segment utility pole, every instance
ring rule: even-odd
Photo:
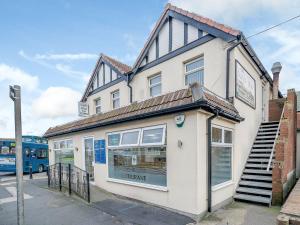
[[[21,111],[21,88],[19,85],[9,86],[9,94],[10,98],[14,101],[15,121],[15,129],[16,151],[16,171],[17,193],[17,217],[18,225],[24,225],[24,204],[23,183],[23,164],[22,143],[22,132]]]

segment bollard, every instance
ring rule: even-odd
[[[68,175],[69,179],[69,195],[71,195],[71,175],[72,177],[71,172],[71,164],[68,164],[68,171],[69,177]]]
[[[51,167],[47,166],[47,170],[48,182],[48,187],[50,187],[50,168]]]
[[[62,170],[61,163],[59,163],[59,190],[62,191]]]
[[[90,177],[88,171],[86,175],[87,181],[87,194],[88,196],[87,195],[88,199],[88,203],[90,203]]]
[[[32,172],[32,164],[30,164],[29,169],[29,178],[32,179],[33,179]]]

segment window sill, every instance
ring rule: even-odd
[[[166,187],[154,185],[140,183],[128,181],[122,180],[111,178],[107,178],[107,181],[110,182],[118,183],[128,185],[139,187],[150,189],[166,192],[168,191],[168,188]]]
[[[223,188],[227,187],[231,185],[233,185],[234,182],[232,180],[230,181],[229,181],[216,185],[212,187],[212,191],[216,191]]]

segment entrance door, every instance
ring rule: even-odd
[[[94,180],[94,138],[92,137],[90,138],[84,138],[84,161],[85,169],[90,175],[90,180]]]

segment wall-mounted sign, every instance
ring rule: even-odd
[[[95,159],[95,163],[106,164],[106,157],[105,140],[103,139],[99,140],[95,140],[94,143],[94,149]]]
[[[89,108],[87,103],[85,102],[78,102],[78,115],[82,117],[85,117],[89,115]]]
[[[175,116],[175,118],[174,119],[177,126],[178,127],[182,127],[184,123],[185,119],[185,115],[183,114],[182,114]]]
[[[251,107],[254,108],[256,107],[256,85],[255,81],[251,75],[246,71],[238,61],[236,61],[236,79],[235,96],[242,101]]]

